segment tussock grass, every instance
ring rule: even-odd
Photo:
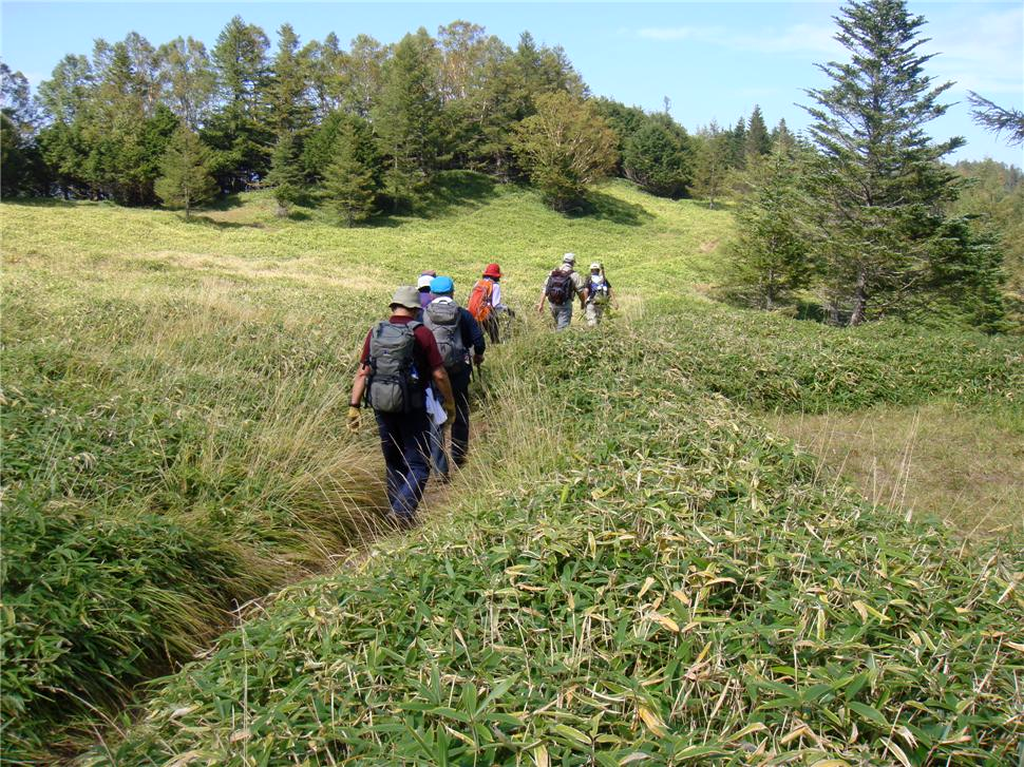
[[[93,755],[89,764],[150,762],[494,764],[755,763],[1008,763],[1019,747],[1024,604],[1020,590],[1021,548],[966,551],[942,529],[911,524],[822,479],[815,461],[702,387],[678,367],[675,339],[621,326],[601,335],[606,356],[592,356],[586,333],[572,332],[514,349],[508,381],[492,387],[502,398],[487,401],[494,424],[513,442],[486,459],[493,481],[453,501],[451,512],[415,534],[381,543],[359,567],[291,588],[261,617],[222,638],[209,658],[171,679],[125,742]]]

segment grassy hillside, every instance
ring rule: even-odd
[[[593,217],[568,220],[545,209],[533,193],[457,172],[438,191],[431,217],[354,230],[336,229],[314,209],[278,221],[269,198],[249,196],[188,225],[172,214],[91,204],[4,205],[4,404],[3,737],[9,754],[42,755],[96,720],[88,707],[113,708],[135,684],[185,659],[227,625],[230,607],[316,571],[382,531],[379,456],[369,427],[354,440],[344,431],[345,400],[360,337],[398,285],[428,267],[453,272],[462,293],[485,262],[500,261],[508,298],[528,316],[546,271],[566,249],[607,263],[625,310],[601,335],[574,332],[559,339],[537,329],[490,357],[487,436],[444,506],[444,518],[327,579],[288,589],[262,617],[224,636],[209,660],[175,677],[117,753],[122,764],[182,756],[327,763],[326,749],[379,762],[544,759],[573,764],[600,750],[604,761],[646,751],[660,760],[687,748],[800,750],[891,760],[894,748],[931,757],[1007,753],[1020,727],[1005,716],[1021,700],[1009,682],[1019,670],[1019,545],[997,541],[986,556],[961,550],[941,528],[911,527],[823,476],[810,456],[759,427],[746,410],[824,411],[942,401],[990,415],[1020,443],[1020,342],[884,326],[849,332],[721,307],[693,295],[692,285],[713,281],[729,215],[645,196],[623,182],[601,190]]]

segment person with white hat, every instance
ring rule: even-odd
[[[581,311],[585,304],[585,285],[583,277],[574,270],[575,254],[565,253],[559,266],[552,270],[545,281],[537,311],[543,312],[545,299],[548,304],[557,330],[561,331],[571,324],[574,299],[579,298]]]
[[[426,407],[426,392],[432,381],[443,397],[443,405],[449,420],[455,417],[455,401],[441,353],[433,333],[414,318],[421,310],[419,294],[415,286],[400,286],[395,292],[390,305],[392,313],[390,318],[375,325],[366,336],[360,359],[360,365],[353,382],[348,413],[349,431],[357,432],[363,399],[374,411],[386,467],[387,495],[392,512],[399,524],[409,527],[415,520],[415,513],[430,475],[430,421]]]
[[[585,311],[586,322],[588,327],[596,327],[600,322],[605,309],[612,301],[612,286],[605,276],[603,264],[599,262],[595,262],[590,265],[590,274],[586,288]]]

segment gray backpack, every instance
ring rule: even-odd
[[[446,301],[442,302],[434,301],[427,306],[424,312],[424,325],[433,332],[447,371],[464,371],[468,363],[468,352],[462,338],[459,306],[453,301]]]
[[[382,321],[371,331],[369,353],[370,372],[367,393],[367,401],[374,410],[389,413],[407,413],[425,406],[424,389],[418,380],[415,364],[415,329],[422,323],[412,322],[404,324]]]

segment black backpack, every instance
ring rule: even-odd
[[[415,329],[422,323],[410,322],[405,324],[382,321],[371,331],[369,353],[370,372],[367,391],[367,401],[374,410],[390,413],[405,413],[425,407],[425,397],[423,388],[418,380],[415,364]]]
[[[460,320],[460,309],[454,301],[439,301],[435,300],[428,305],[424,312],[424,325],[433,332],[446,368],[449,372],[460,372],[465,370],[469,363],[468,351],[463,341]]]
[[[557,268],[550,273],[545,294],[549,301],[554,304],[561,305],[570,301],[575,291],[575,286],[572,279],[572,272]]]

